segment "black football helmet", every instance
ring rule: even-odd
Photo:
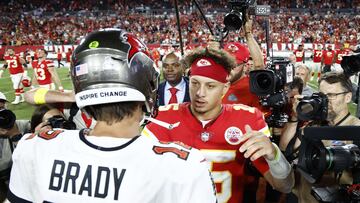
[[[121,30],[112,29],[105,29],[93,32],[89,34],[81,41],[79,46],[75,50],[72,56],[71,71],[71,75],[76,95],[76,102],[79,108],[92,105],[130,101],[145,101],[146,113],[152,113],[156,100],[156,95],[159,79],[159,72],[154,66],[146,45],[131,34]]]

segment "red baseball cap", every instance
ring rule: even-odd
[[[229,43],[224,46],[224,50],[228,52],[234,56],[235,57],[238,64],[240,63],[244,63],[248,62],[248,61],[250,57],[250,53],[248,47],[238,42],[233,42]]]

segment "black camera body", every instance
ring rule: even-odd
[[[267,69],[263,70],[258,70],[250,71],[250,91],[260,97],[260,102],[262,106],[272,108],[272,113],[265,118],[267,124],[271,127],[275,127],[282,128],[288,120],[288,115],[283,112],[283,108],[288,102],[287,94],[284,90],[285,86],[293,81],[295,71],[293,65],[286,60],[275,60]]]
[[[63,116],[57,115],[48,119],[48,121],[51,127],[54,128],[59,128],[63,129],[72,130],[76,129],[76,125],[73,121],[69,121],[62,117]]]
[[[341,67],[343,68],[344,72],[345,75],[349,77],[353,75],[354,75],[360,71],[360,53],[357,53],[355,54],[350,55],[346,56],[343,56],[343,59],[341,63]],[[358,51],[360,52],[360,50]]]
[[[358,133],[360,132],[360,126],[343,126],[327,127],[308,127],[304,128],[304,134],[301,140],[298,163],[296,164],[296,168],[307,181],[313,184],[318,182],[326,171],[334,171],[336,176],[337,176],[345,170],[350,171],[353,177],[353,185],[340,185],[333,187],[313,187],[311,193],[319,202],[360,202],[360,187],[358,187],[360,182],[360,148],[359,150],[360,137]],[[332,140],[332,146],[325,147],[322,140]],[[353,141],[354,144],[344,144],[344,140]]]
[[[15,114],[10,110],[6,109],[2,109],[1,111],[0,109],[0,128],[7,129],[7,130],[13,128],[14,124],[15,124],[16,118]]]
[[[304,121],[308,121],[312,120],[317,121],[324,121],[327,119],[328,111],[328,99],[326,95],[320,92],[318,93],[314,93],[310,96],[303,97],[299,102],[297,107],[296,108],[298,119]]]
[[[240,30],[241,27],[245,24],[246,20],[246,13],[250,6],[252,6],[255,4],[255,0],[228,0],[228,4],[231,9],[231,11],[225,15],[224,20],[225,28],[230,31],[234,31]]]
[[[267,69],[263,70],[256,70],[250,71],[250,91],[258,96],[266,96],[271,95],[278,92],[283,91],[285,85],[291,83],[293,80],[295,72],[294,66],[286,60],[278,60],[273,62]]]

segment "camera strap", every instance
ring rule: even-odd
[[[76,103],[73,103],[70,108],[70,114],[68,119],[66,120],[73,122],[73,119],[75,115],[76,115],[79,110],[78,105],[77,107]]]
[[[338,126],[343,122],[351,115],[349,111],[349,113],[347,115],[334,125],[334,126]]]
[[[295,148],[294,149],[295,145],[297,139],[300,139],[301,133],[301,131],[299,127],[299,122],[297,125],[295,134],[293,138],[291,139],[286,147],[284,154],[287,160],[290,162],[296,159],[298,157],[294,154],[299,151],[299,147]]]

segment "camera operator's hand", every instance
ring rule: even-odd
[[[296,109],[300,100],[303,98],[303,95],[295,95],[293,96],[295,97],[291,98],[292,102],[292,113],[291,118],[296,118],[297,120],[297,114]]]
[[[274,159],[276,155],[276,149],[268,137],[261,132],[252,130],[250,126],[246,124],[245,128],[246,130],[246,134],[241,138],[243,143],[239,150],[241,153],[245,152],[244,155],[245,158],[250,158],[251,161],[254,161],[259,158],[263,156],[268,160],[274,160]]]
[[[244,30],[245,34],[246,35],[250,33],[252,33],[252,26],[253,22],[252,19],[249,18],[247,14],[246,17],[246,22],[244,26]]]
[[[44,131],[47,131],[52,130],[52,127],[49,122],[46,121],[41,123],[35,127],[35,134],[38,134]]]

